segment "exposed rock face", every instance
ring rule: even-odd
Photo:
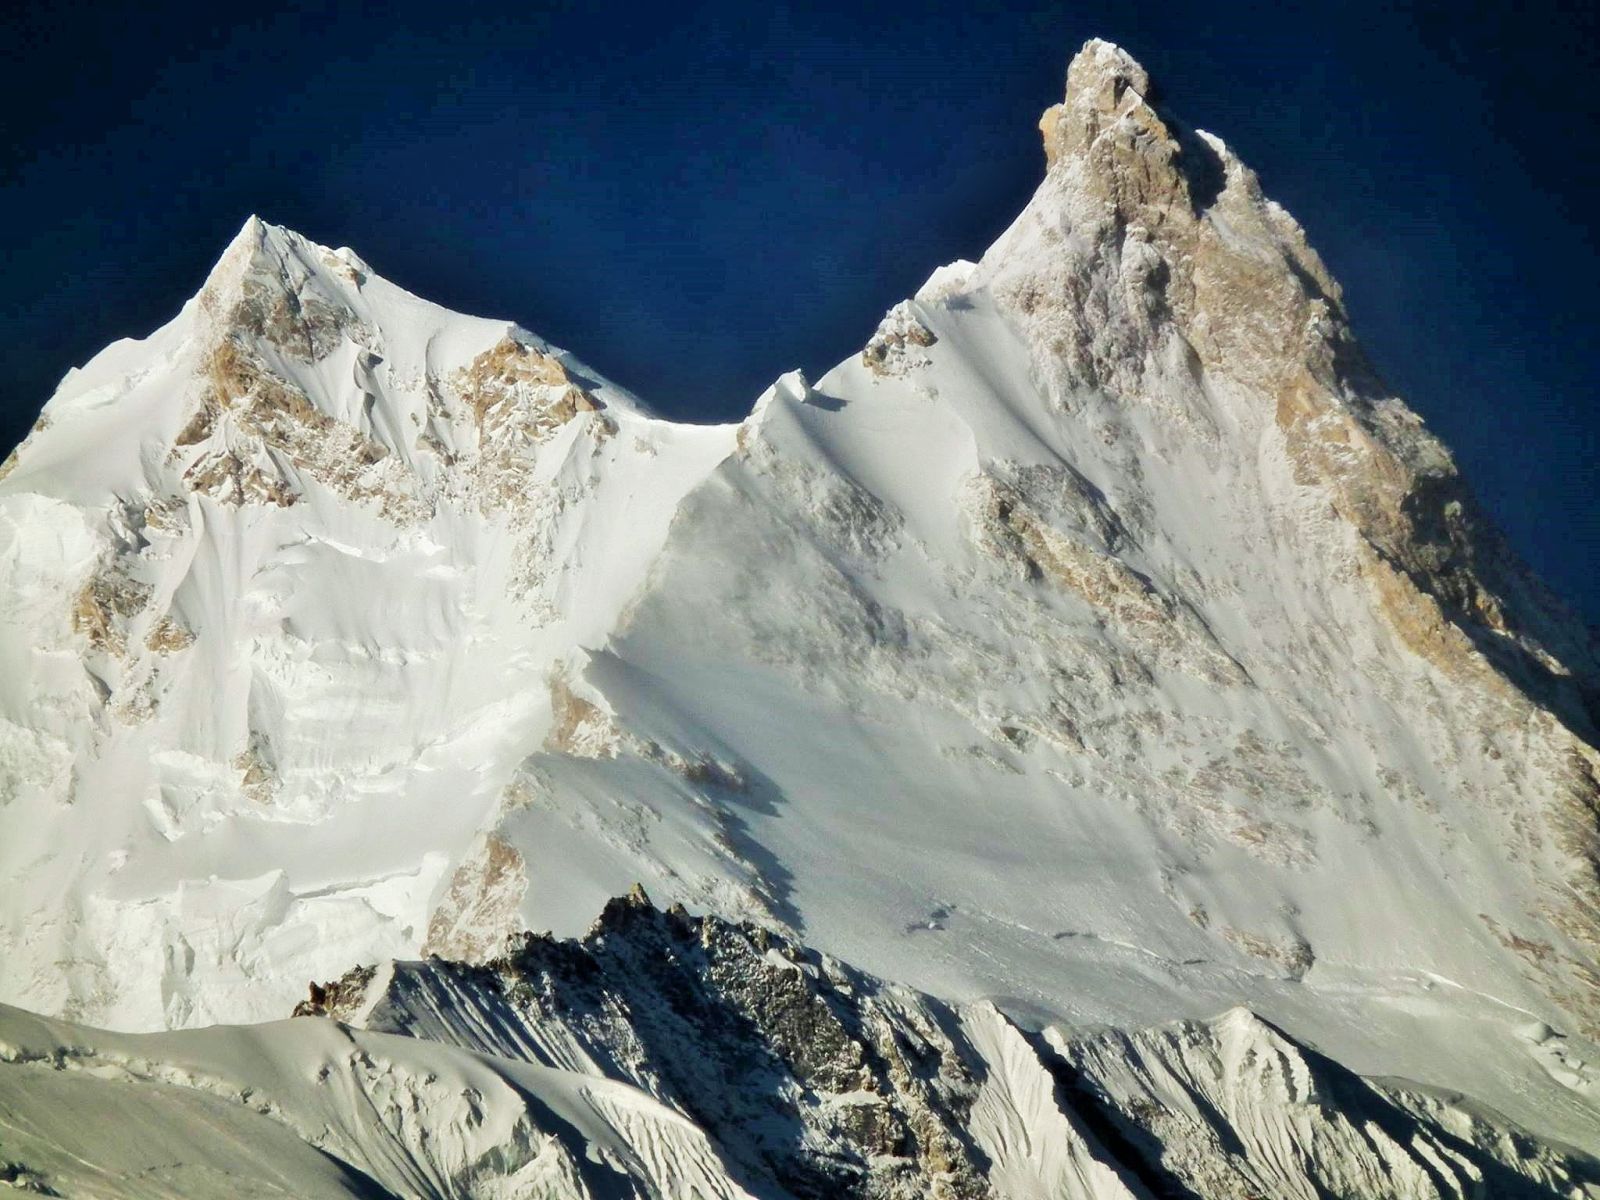
[[[494,953],[506,935],[517,928],[519,909],[528,884],[524,860],[514,848],[492,834],[467,854],[452,878],[449,890],[432,913],[423,952],[476,962]]]
[[[952,1014],[890,990],[764,929],[658,910],[638,891],[609,905],[581,944],[525,934],[481,969],[441,962],[396,965],[378,991],[333,987],[343,1001],[303,1004],[297,1013],[358,1014],[370,1029],[430,1037],[535,1062],[624,1080],[685,1113],[713,1138],[745,1181],[759,1180],[798,1197],[984,1196],[983,1156],[964,1131],[978,1084],[955,1041]]]
[[[980,261],[942,268],[850,358],[817,381],[785,374],[736,428],[672,426],[528,331],[442,312],[386,283],[352,255],[252,221],[185,312],[147,342],[116,345],[66,380],[0,485],[0,872],[17,881],[0,907],[5,999],[124,1027],[173,1027],[281,1013],[306,979],[424,950],[491,959],[510,928],[574,933],[629,880],[729,921],[752,918],[945,999],[992,995],[1033,1021],[1134,1029],[1248,1005],[1255,1052],[1323,1071],[1304,1043],[1357,1071],[1461,1091],[1548,1137],[1600,1146],[1600,801],[1595,642],[1528,577],[1473,505],[1447,453],[1362,358],[1332,280],[1299,230],[1223,143],[1155,107],[1145,72],[1117,48],[1093,41],[1072,61],[1064,100],[1042,120],[1049,169],[1031,203]],[[879,1014],[940,1059],[937,1087],[907,1056],[902,1080],[877,1026],[807,974],[745,956],[757,935],[650,917],[658,949],[691,928],[676,984],[618,953],[600,974],[650,979],[759,1030],[790,1132],[737,1167],[806,1191],[970,1193],[1004,1155],[966,1128],[1088,1128],[1041,1084],[996,1100],[949,1025]],[[1333,1119],[1296,1083],[1279,1097],[1294,1129],[1226,1109],[1241,1151],[1199,1105],[1106,1083],[1101,1126],[1190,1148],[1135,1175],[1066,1138],[1050,1178],[1168,1195],[1360,1193],[1385,1169],[1419,1195],[1472,1190],[1453,1166],[1478,1135],[1409,1092],[1351,1090]],[[519,1022],[573,1022],[640,1049],[628,1084],[689,1110],[693,1081],[657,1059],[671,1020],[605,1009],[533,1008],[512,984],[610,954],[595,941],[485,968]],[[1073,1054],[997,1025],[982,1057],[1015,1052],[1047,1077]],[[1348,1155],[1313,1184],[1283,1164]],[[785,1039],[789,1021],[827,1051],[820,1066]],[[1458,1140],[1393,1134],[1425,1118]],[[1358,1150],[1372,1124],[1401,1149]],[[393,978],[468,978],[431,966]]]
[[[916,316],[909,304],[903,303],[890,310],[862,352],[862,362],[877,375],[903,375],[913,367],[927,365],[930,360],[917,349],[933,345],[938,339]]]

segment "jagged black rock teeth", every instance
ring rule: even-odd
[[[1449,1099],[1398,1083],[1370,1084],[1315,1054],[1242,1008],[1220,1018],[1131,1033],[1025,1033],[990,1005],[954,1006],[875,979],[760,926],[658,911],[639,888],[609,905],[581,942],[525,934],[484,966],[442,962],[395,964],[380,983],[366,970],[347,977],[335,1006],[302,1006],[297,1013],[356,1016],[365,1028],[444,1040],[463,1047],[621,1078],[691,1116],[749,1190],[807,1197],[1375,1195],[1536,1194],[1600,1183],[1600,1162],[1550,1149]],[[1057,1131],[1005,1125],[1027,1088],[1033,1101],[1056,1108]],[[1073,1184],[1050,1178],[1030,1143],[1054,1136],[1057,1156],[1076,1155]]]
[[[1447,452],[1363,359],[1332,280],[1300,230],[1221,140],[1175,121],[1125,52],[1091,41],[1042,123],[1049,168],[1034,198],[980,262],[945,266],[822,379],[784,374],[737,426],[674,425],[526,329],[442,311],[388,283],[357,257],[252,219],[183,313],[147,340],[114,345],[67,379],[0,475],[0,906],[1,999],[71,1020],[144,1030],[277,1018],[311,979],[426,953],[483,959],[523,927],[571,936],[632,879],[665,900],[757,924],[950,1002],[985,995],[1036,1027],[1141,1029],[1248,1006],[1247,1043],[1281,1037],[1307,1072],[1411,1077],[1423,1091],[1329,1082],[1345,1120],[1386,1132],[1439,1121],[1428,1087],[1463,1093],[1548,1140],[1600,1146],[1600,791],[1594,637],[1537,586],[1475,508]],[[1249,1123],[1309,1119],[1298,1082],[1208,1141],[1206,1109],[1123,1133],[1191,1148],[1162,1169],[1200,1195],[1235,1187],[1205,1174]],[[980,1169],[953,1132],[891,1169],[862,1165],[849,1186],[966,1186]],[[1061,1046],[994,1026],[992,1053],[1075,1064],[1097,1043],[1064,1033]],[[978,1079],[951,1075],[920,1102],[1006,1124]],[[1118,1130],[1152,1100],[1094,1063]],[[1076,1126],[1042,1082],[1022,1103],[1062,1146]],[[924,1146],[906,1097],[863,1144]],[[700,1131],[673,1149],[682,1178],[722,1178]],[[597,1138],[628,1140],[575,1092],[553,1103]],[[1176,1044],[1129,1034],[1105,1053],[1165,1058]],[[1367,1190],[1389,1143],[1375,1135],[1346,1186]],[[556,1136],[544,1167],[566,1188],[583,1173]],[[451,1126],[456,1151],[490,1154],[483,1129]],[[842,1148],[867,1108],[816,1126]],[[496,1134],[534,1149],[533,1127],[509,1118]],[[637,1042],[654,1027],[635,1013],[613,1029]],[[1234,1026],[1213,1021],[1192,1036],[1222,1047]],[[1454,1188],[1436,1164],[1416,1195]]]
[[[464,1047],[624,1080],[685,1113],[715,1141],[736,1177],[757,1193],[775,1186],[795,1196],[985,1196],[983,1158],[966,1131],[977,1084],[953,1037],[955,1016],[946,1009],[897,998],[874,982],[760,927],[656,910],[641,893],[610,902],[582,943],[528,935],[512,940],[505,955],[478,967],[435,960],[394,966],[378,987],[356,975],[322,990],[322,1003],[303,1004],[296,1012],[356,1015],[367,1029],[427,1036]]]

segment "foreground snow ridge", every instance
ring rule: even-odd
[[[554,1180],[579,1136],[552,1133],[544,1109],[626,1158],[628,1178],[862,1194],[1050,1188],[1028,1172],[1157,1195],[1302,1195],[1285,1119],[1366,1148],[1315,1186],[1333,1194],[1485,1193],[1527,1173],[1443,1112],[1495,1111],[1545,1145],[1600,1150],[1600,666],[1595,638],[1534,581],[1481,515],[1446,451],[1364,361],[1332,280],[1299,229],[1223,142],[1153,107],[1146,72],[1116,46],[1089,42],[1041,123],[1048,171],[1030,203],[980,261],[943,266],[847,360],[816,381],[784,374],[736,426],[677,425],[527,329],[441,310],[385,281],[356,255],[251,219],[176,319],[71,371],[0,478],[0,1001],[62,1021],[141,1033],[279,1020],[314,980],[341,979],[354,963],[503,961],[506,938],[532,928],[571,938],[636,879],[662,900],[811,946],[923,993],[970,1077],[792,1078],[838,1099],[815,1112],[791,1096],[775,1126],[704,1112],[652,1016],[614,1013],[604,1048],[514,1024],[460,968],[402,967],[372,976],[439,995],[406,1053],[482,1053],[627,1085],[664,1109],[611,1100],[626,1132],[517,1076],[522,1116],[395,1099],[467,1162],[549,1147]],[[1171,1059],[1191,1037],[1234,1075],[1273,1071],[1253,1116]],[[30,1072],[39,1114],[103,1103],[94,1075]],[[446,1185],[403,1182],[335,1150],[304,1165],[408,1194]],[[982,1089],[1003,1063],[1035,1064],[1004,1100]],[[231,1133],[266,1128],[185,1095]],[[1141,1089],[1184,1120],[1139,1116]],[[1080,1105],[1063,1061],[1104,1099]],[[1171,1109],[1178,1083],[1209,1098]],[[1126,1174],[1155,1154],[1166,1176]]]
[[[116,1035],[0,1009],[0,1103],[12,1181],[61,1194],[659,1197],[968,1197],[1130,1200],[1193,1196],[1352,1197],[1576,1196],[1600,1180],[1600,1162],[1544,1145],[1453,1098],[1407,1084],[1360,1080],[1240,1007],[1213,1021],[1186,1021],[1136,1033],[1025,1032],[987,1001],[959,1007],[879,981],[759,926],[656,909],[639,890],[611,903],[581,941],[522,934],[482,966],[435,959],[356,969],[334,984],[315,986],[293,1021],[169,1034]]]

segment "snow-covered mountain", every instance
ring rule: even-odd
[[[853,356],[815,382],[785,374],[737,426],[675,425],[527,330],[445,312],[382,280],[356,256],[250,220],[185,311],[146,341],[117,343],[67,378],[0,477],[0,1000],[67,1020],[142,1031],[283,1017],[311,980],[418,954],[484,961],[524,928],[572,935],[635,880],[660,899],[787,934],[970,1015],[986,999],[1035,1056],[1046,1043],[1132,1105],[1167,1043],[1265,1039],[1304,1063],[1465,1093],[1539,1136],[1600,1149],[1600,670],[1594,638],[1539,588],[1483,520],[1444,449],[1362,359],[1332,281],[1297,226],[1223,143],[1152,108],[1146,73],[1115,46],[1089,42],[1041,123],[1049,169],[1034,198],[981,261],[941,267]],[[683,1095],[640,1082],[666,1066],[604,1071],[682,1114]],[[1212,1017],[1242,1005],[1254,1013],[1160,1034],[1080,1034]],[[326,1034],[262,1033],[288,1061]],[[1249,1194],[1181,1171],[1189,1194]],[[426,1036],[496,1055],[501,1049],[432,1027]]]

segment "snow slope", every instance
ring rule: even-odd
[[[129,1030],[273,1018],[314,978],[423,951],[482,959],[522,927],[572,934],[628,883],[724,916],[753,918],[952,1002],[990,998],[1019,1023],[1137,1027],[1245,1006],[1350,1069],[1464,1092],[1549,1137],[1600,1147],[1600,1008],[1595,645],[1487,528],[1443,448],[1365,363],[1315,251],[1224,144],[1152,108],[1145,72],[1115,46],[1090,42],[1042,124],[1049,167],[1037,194],[981,261],[943,267],[849,359],[815,382],[785,374],[736,428],[674,426],[524,330],[446,313],[384,282],[355,257],[252,220],[183,314],[143,343],[119,343],[66,379],[0,485],[0,854],[6,1001]]]
[[[414,1039],[372,1034],[310,1020],[159,1035],[107,1035],[4,1008],[0,1013],[6,1055],[0,1063],[0,1128],[12,1181],[73,1197],[382,1196],[505,1198],[531,1196],[583,1198],[628,1194],[688,1200],[736,1200],[745,1196],[694,1124],[626,1084],[461,1051]],[[617,1191],[620,1181],[630,1181],[639,1191]]]

